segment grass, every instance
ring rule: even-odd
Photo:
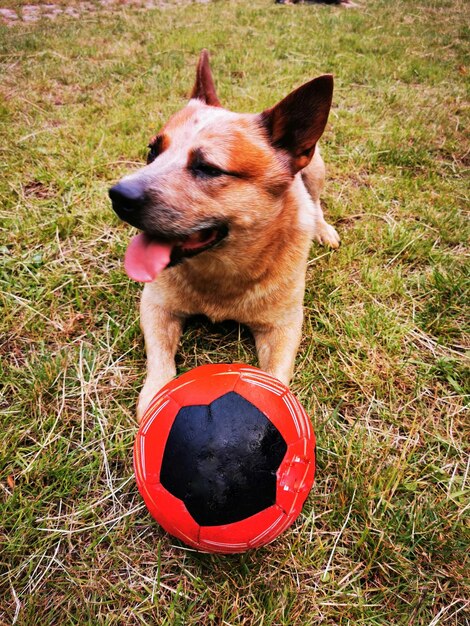
[[[28,625],[248,625],[253,626],[368,625],[431,626],[468,624],[468,494],[469,472],[468,385],[468,142],[468,4],[461,0],[369,0],[360,11],[318,6],[275,7],[269,0],[219,2],[144,11],[124,7],[83,17],[1,27],[0,116],[3,140],[0,147],[2,354],[1,532],[0,623]],[[143,159],[147,140],[169,115],[183,105],[190,88],[198,52],[203,45],[211,50],[220,98],[235,110],[260,111],[312,76],[331,70],[336,78],[334,105],[322,148],[330,173],[324,197],[326,212],[341,234],[343,245],[335,254],[313,245],[308,271],[305,330],[292,387],[311,415],[317,436],[319,459],[316,483],[298,522],[270,546],[237,557],[212,556],[189,551],[159,529],[146,512],[133,480],[134,406],[144,373],[143,343],[138,324],[138,286],[126,278],[121,263],[130,231],[111,214],[106,188]],[[213,327],[203,320],[187,328],[178,358],[180,372],[206,362],[242,360],[257,363],[249,335],[234,324]]]

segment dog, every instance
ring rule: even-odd
[[[145,283],[140,308],[147,358],[147,376],[138,400],[137,417],[140,421],[154,394],[176,375],[175,356],[185,321],[190,315],[203,314],[214,322],[233,320],[248,326],[254,337],[260,368],[289,386],[302,331],[306,267],[312,239],[336,249],[340,241],[336,230],[325,221],[320,204],[326,169],[318,148],[318,142],[326,126],[333,94],[333,76],[322,75],[294,90],[276,105],[258,114],[243,114],[232,112],[222,107],[217,96],[207,50],[202,50],[198,63],[195,82],[188,104],[173,116],[150,142],[147,165],[126,176],[108,191],[113,209],[122,220],[142,231],[131,240],[125,256],[125,268],[131,278]]]

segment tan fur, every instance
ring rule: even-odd
[[[174,359],[185,318],[194,314],[203,314],[214,321],[232,319],[248,325],[255,338],[260,367],[289,385],[301,336],[306,264],[312,239],[333,247],[340,245],[336,230],[325,222],[319,200],[325,174],[324,164],[317,147],[306,156],[295,155],[296,164],[312,158],[303,170],[293,175],[289,154],[272,146],[259,123],[259,116],[233,113],[218,106],[209,106],[200,99],[192,99],[184,109],[173,116],[163,130],[165,149],[155,161],[125,179],[145,178],[149,194],[159,208],[158,228],[188,229],[207,218],[225,220],[229,225],[229,235],[221,244],[162,272],[155,281],[144,286],[141,304],[141,323],[145,338],[148,366],[147,379],[140,395],[137,414],[140,420],[154,394],[176,374]],[[194,150],[203,150],[213,164],[237,175],[206,181],[195,180],[188,168]],[[204,94],[204,85],[197,85],[192,93]]]

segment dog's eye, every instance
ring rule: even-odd
[[[226,172],[216,167],[206,163],[202,162],[197,162],[191,165],[191,170],[193,174],[199,177],[214,178],[226,174]]]
[[[158,144],[158,143],[152,143],[148,145],[149,151],[147,157],[147,164],[149,164],[153,162],[157,157],[159,155],[160,151]]]
[[[152,163],[164,150],[168,142],[166,138],[161,135],[156,135],[150,142],[148,146],[149,150],[147,157],[147,164]]]

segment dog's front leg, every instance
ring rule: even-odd
[[[288,386],[293,374],[296,354],[300,343],[303,318],[303,311],[301,307],[294,311],[287,318],[273,324],[251,328],[255,340],[260,368],[272,375]]]
[[[183,328],[184,318],[173,313],[160,304],[155,302],[154,295],[150,289],[144,288],[141,303],[141,326],[144,334],[147,359],[147,377],[140,394],[137,409],[137,418],[140,422],[150,402],[155,394],[176,375],[175,356]]]

